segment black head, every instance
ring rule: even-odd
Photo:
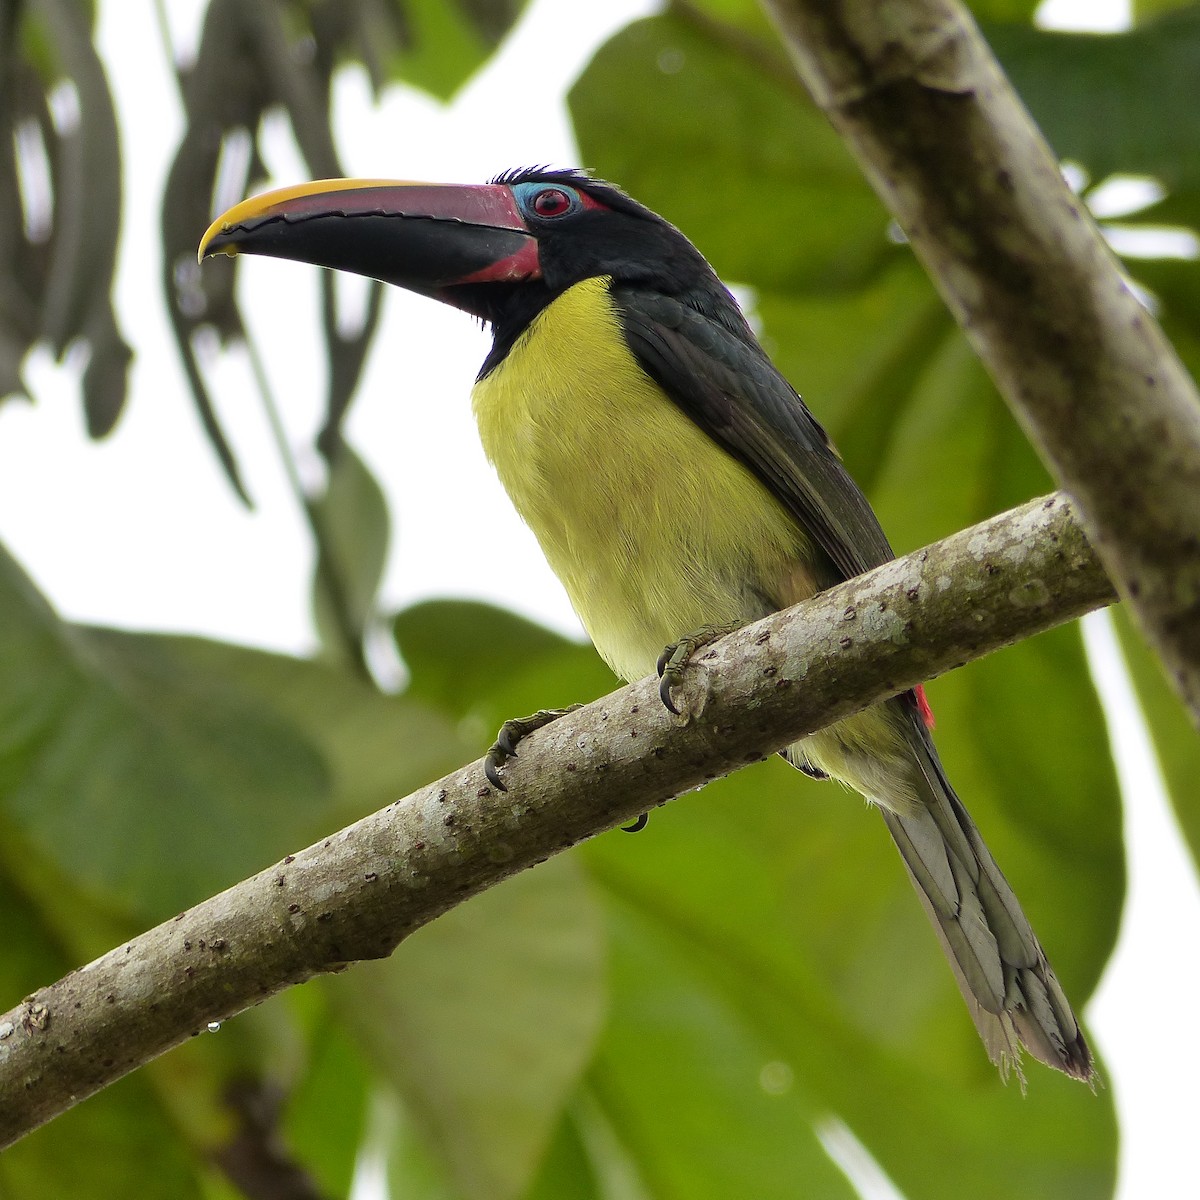
[[[492,325],[501,355],[541,309],[571,286],[588,278],[608,277],[616,288],[648,289],[677,298],[744,336],[747,331],[739,310],[702,255],[675,227],[610,184],[579,171],[536,168],[507,172],[485,185],[435,185],[384,180],[329,180],[282,189],[238,204],[213,223],[200,245],[200,258],[216,252],[266,254],[363,274],[436,298],[475,314]]]

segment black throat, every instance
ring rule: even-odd
[[[485,284],[463,285],[452,289],[452,303],[477,315],[491,327],[493,344],[480,369],[477,380],[485,377],[503,361],[515,343],[537,316],[561,293],[539,280],[508,284]]]

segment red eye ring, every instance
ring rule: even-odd
[[[548,187],[536,193],[531,204],[532,210],[540,217],[554,217],[562,215],[570,210],[572,206],[570,195],[559,188]]]

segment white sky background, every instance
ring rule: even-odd
[[[116,95],[125,141],[126,190],[117,310],[136,351],[129,407],[112,437],[97,446],[84,438],[76,374],[37,354],[26,372],[37,406],[15,401],[0,406],[0,535],[67,618],[146,629],[194,632],[285,651],[305,652],[314,646],[307,601],[312,549],[286,484],[243,357],[226,354],[209,377],[257,508],[249,514],[236,502],[199,430],[159,298],[158,200],[182,126],[180,107],[163,59],[150,2],[101,4],[100,40]],[[440,595],[482,596],[575,634],[579,625],[529,533],[520,525],[480,451],[467,397],[488,339],[473,323],[449,309],[392,289],[387,298],[384,328],[352,412],[348,434],[382,483],[399,522],[384,591],[389,608]],[[1137,724],[1124,709],[1118,719],[1122,742],[1134,743],[1122,772],[1133,799],[1127,813],[1132,882],[1117,955],[1087,1013],[1123,1122],[1120,1200],[1200,1191],[1194,1082],[1200,1075],[1200,894]],[[337,84],[338,139],[348,173],[475,183],[508,167],[538,163],[580,165],[560,96],[608,33],[651,7],[649,0],[610,0],[604,5],[537,0],[499,56],[448,110],[416,93],[393,89],[375,109],[363,74],[347,71]],[[293,443],[307,445],[320,419],[324,374],[318,342],[316,271],[291,263],[244,260],[241,286]],[[1121,0],[1049,0],[1042,13],[1057,24],[1119,29],[1129,17]],[[269,162],[280,184],[307,176],[287,137],[270,138]],[[193,40],[200,0],[169,5],[179,38]],[[1091,644],[1108,636],[1103,620],[1088,623]],[[526,92],[512,91],[516,79],[535,80]],[[1119,669],[1104,690],[1123,688]]]

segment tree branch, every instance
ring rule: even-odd
[[[876,0],[764,0],[812,94],[855,153],[872,184],[896,217],[951,309],[1057,479],[1077,501],[1089,536],[1198,726],[1200,714],[1200,404],[1193,383],[1154,320],[1138,303],[1094,223],[1063,181],[1058,164],[962,5],[955,0],[900,0],[881,7]]]
[[[892,694],[1111,601],[1115,594],[1061,493],[1030,503],[879,568],[721,640],[690,666],[678,700],[685,719],[668,716],[652,678],[622,689],[531,735],[506,773],[509,792],[499,797],[485,783],[480,763],[471,764],[158,926],[25,1000],[0,1019],[0,1148],[217,1020],[222,1020],[290,986],[355,960],[387,956],[405,936],[470,896],[550,856]]]

